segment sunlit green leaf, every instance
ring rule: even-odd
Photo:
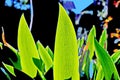
[[[19,50],[21,63],[22,71],[29,75],[30,77],[34,78],[36,76],[37,70],[37,69],[33,62],[32,58],[39,58],[38,52],[33,38],[31,33],[29,29],[26,21],[23,14],[22,14],[19,25],[18,32],[18,48]]]
[[[52,60],[54,59],[54,55],[52,51],[49,47],[48,45],[46,48],[46,49],[50,56],[51,56]]]
[[[14,72],[14,70],[13,66],[6,64],[2,62],[2,63],[7,70],[14,76],[16,76]]]
[[[89,33],[87,41],[88,49],[90,52],[90,61],[94,55],[94,37],[96,37],[96,31],[95,26],[93,26]]]
[[[51,68],[53,64],[52,59],[49,54],[43,46],[38,40],[37,42],[37,46],[39,54],[42,60],[45,64],[45,68],[46,72]]]
[[[103,80],[104,76],[103,70],[101,65],[99,65],[98,71],[96,76],[96,80]]]
[[[100,45],[95,38],[94,43],[95,47],[96,55],[98,59],[99,60],[103,70],[105,77],[106,80],[110,80],[112,77],[112,75],[114,75],[114,79],[116,80],[119,79],[119,76],[116,68],[115,65],[112,60],[110,56]]]
[[[73,80],[79,80],[79,72],[78,67],[79,65],[78,62],[79,64],[78,59],[78,51],[77,40],[74,28],[72,22],[71,23],[70,19],[65,10],[62,6],[63,5],[59,4],[59,15],[57,27],[55,42],[54,58],[54,80],[62,80],[71,78]]]

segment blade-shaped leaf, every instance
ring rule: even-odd
[[[46,72],[51,68],[53,64],[52,59],[49,54],[40,42],[41,41],[37,41],[37,46],[39,54],[42,60],[45,64],[45,68]]]
[[[74,28],[72,22],[71,23],[70,19],[65,10],[62,6],[63,5],[59,4],[59,15],[57,28],[55,42],[54,58],[54,80],[62,80],[71,78],[73,80],[79,80],[79,73],[78,66],[79,68],[78,62],[79,64],[78,59],[78,51],[77,40]]]
[[[84,37],[80,38],[82,39],[78,39],[78,48],[82,48],[82,47],[84,43]]]
[[[33,57],[33,61],[37,68],[40,76],[42,79],[43,80],[47,80],[45,78],[43,69],[45,69],[43,66],[43,62],[41,60],[34,58]]]
[[[14,72],[14,70],[13,66],[6,64],[3,62],[2,63],[7,70],[14,76],[16,76]]]
[[[25,19],[24,16],[25,15],[22,15],[20,20],[18,32],[18,48],[20,53],[20,57],[21,63],[22,71],[29,75],[29,76],[33,78],[34,77],[36,76],[37,70],[37,69],[33,62],[32,58],[39,58],[38,52],[33,38],[31,33],[29,29]]]
[[[116,63],[120,58],[120,50],[116,52],[111,55],[111,57],[114,63]]]
[[[90,52],[90,61],[94,55],[94,37],[96,37],[96,31],[95,26],[93,26],[89,33],[87,41],[88,47],[89,45],[88,49]]]
[[[99,66],[98,71],[96,78],[96,80],[99,80],[104,78],[104,75],[103,70],[100,64],[98,64],[98,68]],[[113,59],[114,64],[117,62],[120,57],[120,51],[113,53],[111,57],[112,61]]]
[[[107,49],[107,31],[108,30],[104,29],[100,37],[99,43],[103,48]]]
[[[50,56],[51,56],[52,60],[54,59],[54,55],[52,51],[49,47],[48,45],[46,48],[46,49]]]
[[[104,72],[105,78],[107,80],[111,80],[112,76],[113,75],[114,75],[114,79],[116,80],[119,79],[119,76],[116,68],[115,65],[112,60],[110,56],[106,51],[106,50],[103,49],[97,41],[95,38],[94,43],[95,47],[96,55],[99,60],[101,65]]]

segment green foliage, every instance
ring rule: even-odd
[[[14,72],[14,70],[13,66],[9,65],[8,65],[3,62],[3,64],[8,71],[14,76],[16,76]]]
[[[54,80],[62,80],[72,78],[72,80],[79,80],[78,65],[78,54],[77,41],[74,28],[72,22],[71,23],[70,19],[62,6],[59,3],[59,15],[57,28],[55,42],[54,58]]]
[[[41,42],[37,40],[36,44],[30,31],[27,24],[23,14],[21,15],[18,31],[18,50],[11,46],[12,45],[6,46],[11,49],[10,50],[14,52],[17,57],[17,61],[16,62],[11,59],[10,60],[13,64],[14,65],[9,65],[3,62],[4,67],[9,73],[5,73],[9,80],[11,80],[9,76],[9,74],[10,72],[13,76],[18,76],[14,73],[14,69],[20,70],[21,71],[25,73],[30,77],[34,79],[36,76],[38,71],[38,75],[43,79],[41,80],[46,80],[45,75],[52,67],[53,71],[54,80],[80,80],[80,77],[82,77],[80,73],[83,72],[85,73],[83,75],[87,76],[87,79],[102,80],[105,78],[107,80],[111,80],[112,78],[115,80],[116,80],[120,79],[118,72],[115,66],[115,63],[117,63],[116,65],[120,64],[120,51],[114,53],[110,56],[107,50],[107,31],[108,30],[104,29],[100,37],[99,42],[95,39],[96,35],[96,31],[95,26],[93,26],[88,35],[87,41],[84,41],[84,37],[82,37],[82,39],[77,40],[75,32],[73,25],[63,7],[59,4],[59,12],[57,29],[56,31],[55,44],[54,55],[51,49],[47,46],[45,49]],[[91,75],[90,70],[91,60],[93,60],[94,61],[92,71],[96,71],[93,73],[95,74],[91,73],[95,76],[94,77],[89,75]],[[2,48],[3,47],[3,43],[0,42],[0,47]],[[97,58],[94,60],[92,59],[94,55]],[[78,47],[80,49],[79,56],[78,53]]]
[[[94,37],[96,37],[96,31],[95,26],[93,26],[88,35],[87,44],[89,47],[88,48],[90,52],[90,56],[89,54],[90,60],[91,60],[94,55]]]
[[[37,45],[38,51],[39,54],[42,60],[45,64],[45,72],[46,72],[51,68],[53,64],[52,59],[47,51],[39,41],[38,41],[36,45]]]
[[[112,77],[112,75],[114,75],[114,79],[116,80],[119,79],[119,76],[114,63],[113,62],[110,56],[100,45],[97,41],[98,40],[94,40],[95,46],[96,55],[99,60],[103,70],[105,77],[106,80],[110,80]],[[108,68],[109,67],[111,68]]]
[[[32,60],[32,58],[36,58],[39,59],[38,51],[37,50],[34,40],[30,31],[26,22],[23,14],[22,14],[19,25],[18,34],[18,46],[19,52],[21,63],[22,71],[29,75],[30,77],[34,78],[35,77],[37,73],[37,69]]]
[[[52,59],[53,62],[54,59],[54,55],[52,51],[49,47],[48,45],[46,48],[46,49]]]
[[[2,50],[3,45],[0,41],[0,47]]]
[[[114,63],[116,63],[120,58],[120,50],[118,50],[118,51],[112,54],[111,57]]]
[[[99,42],[99,43],[103,48],[107,49],[107,31],[108,30],[104,29],[100,37]]]

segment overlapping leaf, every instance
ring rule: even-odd
[[[96,31],[95,26],[93,26],[89,33],[87,41],[88,48],[90,52],[90,60],[91,60],[94,54],[94,37],[96,37]]]
[[[18,48],[19,50],[21,63],[22,71],[29,75],[31,78],[32,76],[32,78],[36,76],[37,70],[37,69],[33,62],[32,58],[39,58],[38,52],[36,46],[34,42],[34,40],[30,31],[27,24],[25,19],[24,16],[25,15],[22,15],[20,21],[18,31]]]
[[[110,56],[100,45],[97,41],[98,40],[94,40],[95,49],[97,58],[98,58],[102,67],[105,77],[106,80],[111,80],[113,74],[114,79],[117,80],[119,79],[119,76],[114,63],[113,62]]]
[[[42,60],[45,64],[46,73],[50,68],[51,68],[53,64],[52,59],[47,51],[39,41],[38,40],[37,45],[38,51],[40,56]]]

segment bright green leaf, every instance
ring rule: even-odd
[[[26,21],[23,14],[22,15],[20,19],[19,27],[18,32],[18,48],[20,53],[20,57],[21,63],[22,71],[29,75],[30,77],[34,78],[36,76],[37,70],[37,69],[33,62],[32,58],[39,58],[38,52],[33,38],[31,33],[29,29]]]
[[[78,51],[77,40],[74,28],[72,23],[64,8],[63,8],[61,4],[59,4],[59,15],[57,27],[55,42],[54,58],[54,80],[62,80],[72,78],[72,80],[79,80],[79,72],[78,68],[79,66],[78,62],[79,64],[78,59]]]
[[[39,54],[42,60],[45,64],[45,68],[46,72],[51,68],[53,64],[52,59],[47,51],[39,41],[37,41],[37,46]]]
[[[2,62],[2,63],[7,70],[14,76],[16,76],[14,72],[14,70],[13,66],[6,64]]]
[[[100,62],[101,65],[104,72],[105,78],[106,80],[110,80],[112,77],[112,75],[114,75],[114,79],[116,80],[119,79],[119,76],[116,68],[115,65],[112,60],[109,54],[107,53],[105,49],[103,49],[97,41],[95,38],[94,42],[96,54],[97,57]]]
[[[100,37],[99,42],[99,43],[103,48],[107,49],[107,31],[108,30],[104,29]]]
[[[46,48],[46,49],[53,61],[54,58],[54,55],[52,51],[49,47],[48,45]]]
[[[0,42],[0,47],[2,50],[3,46],[3,43]]]
[[[90,61],[94,55],[94,39],[96,36],[96,31],[95,26],[93,26],[88,35],[87,44],[88,45],[88,49],[90,52]]]

